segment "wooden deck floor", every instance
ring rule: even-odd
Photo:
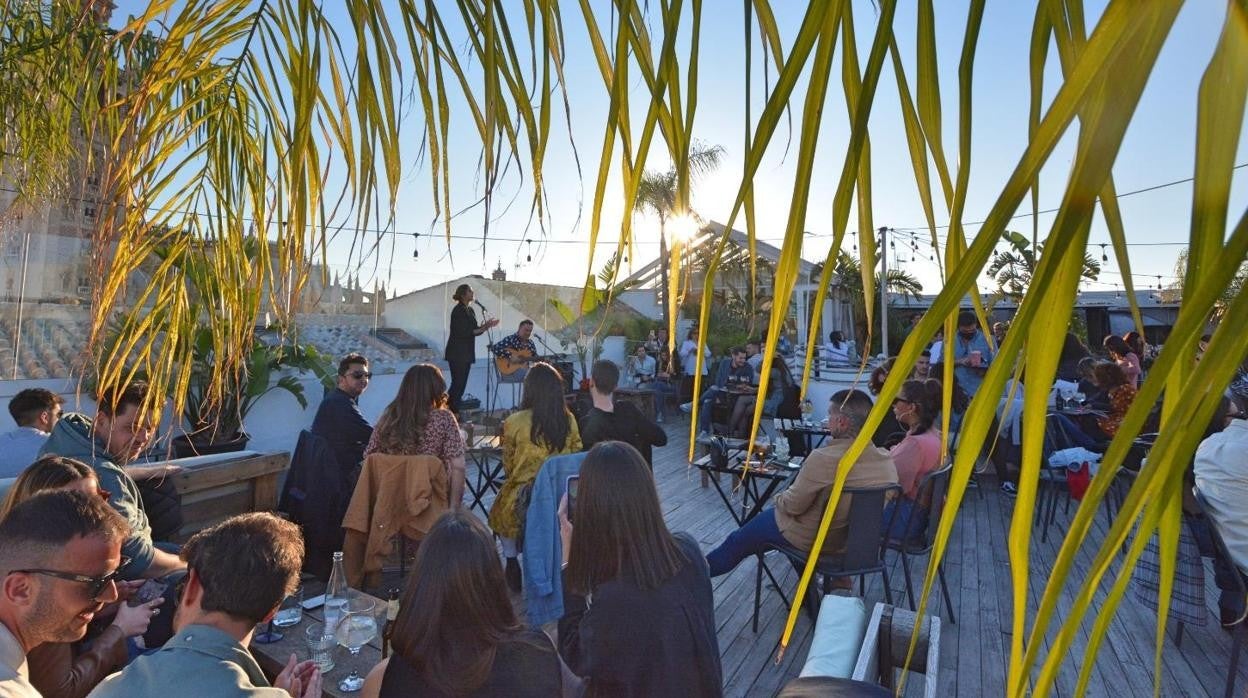
[[[957,622],[942,618],[939,696],[1003,696],[1010,649],[1012,608],[1007,540],[1013,505],[989,480],[980,495],[971,490],[963,504],[944,564]],[[732,573],[713,580],[726,696],[771,696],[799,673],[810,643],[811,623],[803,613],[789,649],[780,664],[774,660],[787,614],[779,595],[765,586],[758,633],[751,632],[755,562],[746,560]],[[687,426],[669,424],[670,445],[655,451],[655,477],[669,528],[693,535],[707,552],[719,543],[735,526],[714,488],[700,488],[698,471],[687,466]],[[1099,653],[1087,695],[1140,696],[1152,695],[1155,611],[1137,602],[1129,589]],[[1168,640],[1163,655],[1161,693],[1165,696],[1222,696],[1230,652],[1230,637],[1217,626],[1217,589],[1206,571],[1208,625],[1186,628],[1181,650]],[[1059,507],[1057,522],[1046,544],[1034,537],[1030,563],[1034,582],[1026,603],[1033,614],[1057,553],[1068,517]],[[1091,623],[1089,617],[1064,664],[1052,695],[1073,696]],[[771,567],[788,598],[796,586],[797,576],[787,563],[775,555]],[[904,577],[898,561],[890,572],[895,603],[906,604]],[[884,597],[878,576],[868,580],[865,600],[869,609]],[[1092,556],[1086,552],[1078,557],[1074,574],[1083,578]],[[1237,690],[1248,695],[1248,670],[1241,661]],[[1077,586],[1067,585],[1058,614],[1070,607]],[[1105,517],[1099,514],[1090,539],[1097,540],[1105,534]],[[919,681],[910,681],[908,695],[919,695]],[[935,613],[939,599],[935,588],[928,612]],[[1108,590],[1101,588],[1095,597],[1098,608]]]

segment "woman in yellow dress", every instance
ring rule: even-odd
[[[537,363],[530,368],[524,380],[521,409],[504,421],[502,436],[502,461],[506,478],[490,511],[489,522],[492,529],[499,536],[506,560],[505,574],[509,588],[519,592],[521,585],[521,573],[517,558],[518,554],[517,538],[522,525],[515,507],[521,488],[532,483],[545,460],[553,455],[578,452],[583,448],[576,421],[564,402],[564,383],[558,370],[546,363]]]

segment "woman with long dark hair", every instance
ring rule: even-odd
[[[475,360],[476,337],[498,324],[499,320],[494,318],[479,324],[470,305],[476,299],[473,290],[468,284],[461,284],[457,288],[452,297],[457,303],[451,312],[449,332],[443,358],[448,362],[452,379],[448,394],[450,409],[458,415],[463,393],[465,389],[471,367]]]
[[[1093,408],[1106,414],[1096,420],[1096,425],[1103,435],[1093,433],[1093,436],[1107,440],[1114,436],[1134,399],[1137,391],[1135,386],[1130,381],[1127,373],[1120,364],[1101,362],[1093,368],[1093,379],[1100,393],[1092,404]]]
[[[517,540],[521,529],[523,512],[516,510],[521,488],[532,483],[545,460],[552,455],[579,452],[583,447],[576,420],[564,403],[564,383],[559,371],[545,362],[532,365],[524,380],[520,409],[505,420],[502,435],[502,464],[506,477],[491,508],[489,519],[490,526],[499,537],[506,560],[506,578],[510,588],[519,592],[521,583]]]
[[[571,520],[566,496],[559,508],[564,564],[565,611],[559,625],[560,654],[572,671],[587,680],[586,695],[684,696],[689,698],[722,695],[722,678],[708,565],[696,541],[686,534],[671,534],[664,521],[651,471],[637,450],[623,442],[610,441],[597,444],[585,457]]]
[[[763,415],[775,418],[777,410],[784,397],[785,390],[795,382],[784,358],[777,353],[773,358],[768,385],[768,394],[764,401]],[[755,408],[758,398],[754,396],[745,396],[737,399],[729,421],[730,434],[744,434],[747,439],[749,427],[752,423]]]
[[[143,582],[119,582],[117,583],[118,601],[105,606],[96,616],[90,630],[91,642],[46,643],[32,649],[26,657],[30,681],[45,698],[80,698],[86,695],[108,675],[123,668],[129,660],[128,639],[142,635],[148,630],[152,617],[158,613],[163,597],[133,607],[126,602]],[[101,489],[97,476],[90,466],[75,459],[47,454],[26,468],[9,491],[0,510],[0,521],[15,507],[43,491],[78,491],[91,496],[107,496],[107,492]]]
[[[361,698],[384,698],[414,696],[506,696],[544,698],[561,694],[561,670],[559,658],[550,639],[540,631],[528,631],[519,623],[505,586],[491,532],[471,512],[449,512],[437,521],[422,544],[403,596],[392,639],[394,654],[373,667],[362,690]]]
[[[1104,338],[1103,345],[1113,360],[1122,370],[1125,375],[1128,384],[1135,390],[1138,386],[1138,379],[1142,371],[1140,357],[1124,339],[1115,335],[1109,335]]]
[[[419,364],[408,368],[394,400],[386,407],[376,425],[369,443],[364,452],[365,457],[374,452],[392,455],[431,455],[439,458],[448,471],[450,487],[450,507],[457,510],[462,504],[465,481],[465,443],[454,414],[446,408],[447,402],[446,384],[439,368],[431,364]]]

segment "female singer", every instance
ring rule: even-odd
[[[450,409],[459,417],[461,399],[465,389],[471,367],[476,360],[475,349],[475,338],[498,324],[499,320],[495,318],[487,320],[482,324],[478,324],[475,315],[469,306],[475,299],[473,291],[468,284],[461,284],[453,294],[453,298],[457,303],[451,312],[449,334],[444,356],[449,365],[452,380],[448,393]]]

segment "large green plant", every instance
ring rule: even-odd
[[[288,372],[312,373],[325,389],[333,389],[335,373],[329,361],[314,346],[301,344],[285,338],[273,344],[256,338],[238,374],[220,397],[213,396],[212,367],[216,359],[210,330],[203,329],[196,333],[187,397],[182,413],[192,442],[209,444],[231,440],[244,431],[247,417],[257,402],[273,391],[284,391],[291,395],[303,409],[309,404],[300,376]]]

